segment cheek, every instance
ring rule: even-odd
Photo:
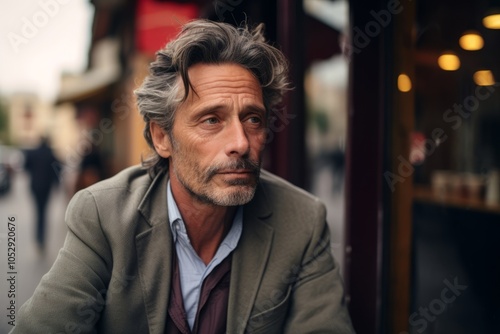
[[[177,152],[182,152],[186,156],[190,158],[195,158],[200,150],[201,150],[203,146],[203,142],[199,141],[193,134],[187,131],[178,130],[174,135],[174,139]]]
[[[184,154],[190,162],[202,169],[210,165],[217,155],[218,151],[217,151],[213,142],[207,141],[202,142],[190,143],[190,145],[186,145],[185,148]]]

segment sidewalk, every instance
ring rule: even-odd
[[[20,307],[32,295],[41,278],[50,268],[63,244],[67,229],[64,222],[64,214],[68,200],[60,188],[54,189],[49,202],[47,215],[46,238],[46,248],[43,254],[39,252],[35,242],[35,214],[34,205],[29,188],[29,176],[23,172],[16,174],[10,193],[0,198],[0,298],[0,334],[7,333],[13,328],[7,322],[11,320],[7,316],[11,298],[7,295],[10,288],[7,261],[7,226],[8,218],[14,216],[16,225],[15,237],[16,279],[15,298],[16,316]]]

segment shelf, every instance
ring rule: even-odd
[[[480,199],[472,199],[457,195],[446,195],[440,196],[434,193],[430,187],[426,186],[422,186],[414,185],[414,201],[424,203],[453,207],[468,210],[473,210],[490,213],[500,214],[500,204],[487,204],[484,200]]]

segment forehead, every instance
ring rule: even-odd
[[[190,89],[188,96],[187,101],[193,102],[197,100],[209,98],[215,96],[225,96],[233,94],[254,98],[262,102],[262,88],[259,82],[252,72],[245,68],[239,65],[230,63],[218,64],[208,64],[200,63],[190,67],[188,70],[189,79],[196,94]]]

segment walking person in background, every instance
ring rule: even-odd
[[[36,230],[36,238],[37,244],[40,250],[43,251],[45,244],[46,210],[50,195],[52,186],[58,182],[58,178],[53,166],[57,161],[49,145],[48,139],[43,137],[40,144],[37,148],[25,151],[25,168],[30,176],[30,189],[35,200],[37,221]]]

